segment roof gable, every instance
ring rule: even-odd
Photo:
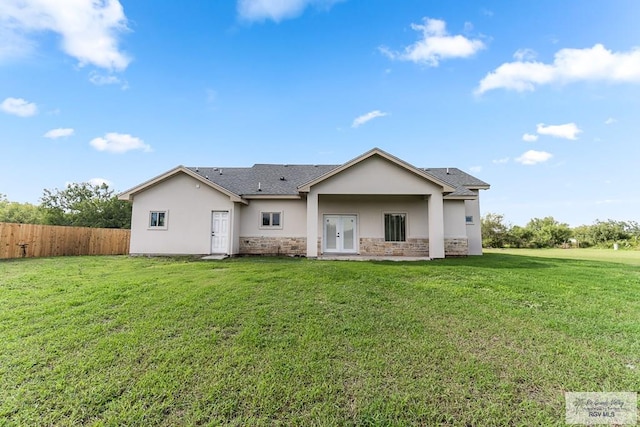
[[[248,203],[239,196],[228,189],[187,168],[181,165],[169,171],[155,177],[141,184],[123,192],[118,195],[119,200],[132,200],[135,195],[147,189],[157,185],[179,174],[183,173],[216,190],[228,196],[232,202],[237,202]]]
[[[455,192],[455,188],[445,181],[433,175],[425,173],[424,169],[420,169],[378,148],[375,148],[363,154],[299,186],[298,189],[301,192],[309,192],[312,186],[316,185],[374,156],[379,156],[395,165],[428,181],[441,187],[445,193]]]

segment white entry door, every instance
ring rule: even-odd
[[[324,252],[343,253],[355,253],[357,250],[357,219],[356,215],[324,215],[324,221],[323,234]]]
[[[229,234],[229,211],[212,211],[211,250],[212,254],[220,253],[225,254],[228,252]]]

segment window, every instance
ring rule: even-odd
[[[166,221],[167,219],[167,211],[151,211],[150,214],[149,227],[158,229],[159,228],[166,229],[167,225]]]
[[[402,242],[406,241],[406,214],[402,213],[388,213],[384,215],[385,241],[390,242]]]
[[[281,212],[261,212],[261,227],[267,227],[276,228],[281,227],[281,216],[282,218]]]
[[[468,216],[465,216],[466,223],[469,224],[473,224],[473,216],[466,215]]]

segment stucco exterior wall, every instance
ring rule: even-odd
[[[406,229],[407,239],[428,239],[428,225],[427,202],[422,196],[371,196],[349,195],[320,195],[318,206],[318,220],[317,224],[318,236],[323,236],[323,215],[330,214],[353,214],[357,216],[357,234],[359,239],[373,239],[384,240],[384,213],[403,213],[407,214]],[[364,247],[357,250],[365,250]]]
[[[418,239],[428,239],[430,234],[437,236],[429,240],[429,253],[438,258],[444,257],[444,249],[442,213],[430,212],[427,208],[427,198],[437,209],[441,209],[442,195],[442,187],[380,156],[372,156],[313,186],[308,196],[308,209],[314,209],[317,200],[318,212],[317,216],[308,210],[307,228],[307,253],[314,257],[318,253],[313,242],[323,236],[323,214],[358,214],[358,238],[384,238],[384,212],[395,213],[403,212],[407,214],[407,238]],[[376,196],[366,200],[367,195]],[[340,199],[341,194],[347,196]]]
[[[239,230],[239,254],[248,255],[279,255],[302,256],[306,255],[306,200],[287,200],[251,199],[248,205],[242,206]],[[281,212],[281,227],[262,227],[262,212]]]
[[[319,194],[341,194],[386,195],[420,195],[438,193],[442,191],[441,187],[379,156],[373,156],[313,186],[312,190]]]
[[[467,231],[465,221],[465,200],[443,200],[444,218],[444,233],[445,239],[450,238],[467,238]]]
[[[134,196],[130,250],[130,254],[209,254],[211,249],[211,214],[213,210],[225,210],[230,212],[229,219],[231,227],[234,216],[234,203],[230,201],[229,197],[211,188],[184,174],[178,174]],[[149,216],[151,211],[167,211],[166,229],[149,229]],[[232,246],[230,240],[230,252]]]
[[[239,235],[249,237],[263,236],[268,237],[306,237],[306,200],[290,200],[250,199],[248,205],[242,206],[240,224]],[[279,228],[261,227],[261,212],[281,212],[281,219],[282,227]]]
[[[466,223],[469,251],[469,255],[482,255],[482,245],[481,222],[479,198],[472,200],[465,200],[465,216],[472,216],[472,222]]]
[[[247,204],[231,201],[228,195],[179,170],[163,181],[150,181],[140,193],[129,192],[127,197],[134,197],[130,253],[135,254],[211,254],[211,211],[228,211],[229,235],[226,253],[283,254],[317,256],[322,250],[324,215],[356,215],[357,253],[377,252],[428,255],[433,258],[441,258],[447,255],[482,254],[479,200],[444,200],[441,187],[418,173],[375,154],[310,187],[309,193],[298,199],[249,199]],[[384,217],[385,213],[406,213],[406,242],[384,242]],[[153,228],[149,227],[149,215],[153,210],[166,212],[166,228]],[[280,212],[281,227],[262,227],[262,212]],[[466,223],[465,216],[473,217],[473,221]],[[352,251],[350,246],[335,250]]]

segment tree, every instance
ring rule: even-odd
[[[10,202],[4,194],[0,194],[0,222],[33,224],[37,224],[42,223],[44,219],[43,212],[40,207],[29,203]]]
[[[529,229],[516,225],[514,225],[509,231],[508,239],[508,243],[510,247],[521,248],[530,246],[530,244],[532,237],[532,233]]]
[[[593,239],[592,232],[592,226],[588,225],[581,225],[573,228],[573,235],[576,240],[579,247],[589,247],[595,244]]]
[[[572,232],[568,224],[558,222],[552,216],[541,218],[534,218],[529,221],[525,227],[525,229],[531,233],[531,238],[530,242],[532,246],[540,248],[547,247],[553,247],[558,246],[568,241],[572,234]]]
[[[625,242],[630,245],[636,245],[640,239],[640,228],[637,222],[633,221],[618,221],[609,219],[605,221],[597,220],[591,225],[584,225],[574,228],[574,234],[582,246],[610,246],[614,243],[620,243]]]
[[[481,231],[483,247],[488,247],[499,248],[504,247],[508,240],[509,227],[504,224],[504,217],[502,214],[488,213],[481,218]]]
[[[94,185],[87,183],[71,183],[63,190],[56,189],[52,190],[45,189],[41,202],[41,207],[44,212],[45,223],[52,225],[61,225],[108,228],[130,228],[131,220],[131,205],[125,201],[118,200],[113,190],[109,189],[108,184]]]

